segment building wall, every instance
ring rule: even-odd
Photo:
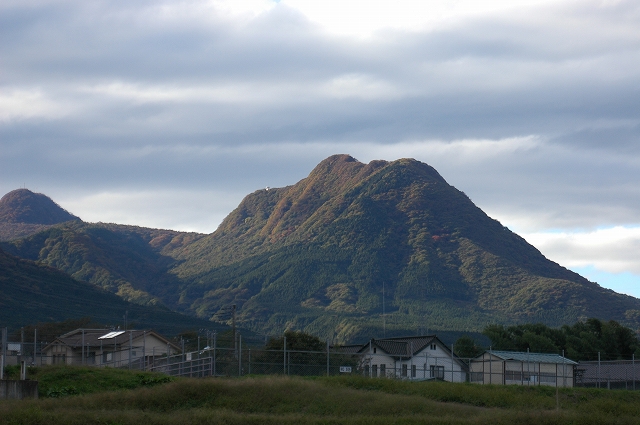
[[[539,363],[535,362],[526,362],[511,360],[504,360],[485,352],[480,358],[472,360],[470,366],[471,382],[486,384],[536,385],[542,385],[568,387],[573,387],[573,380],[574,368],[572,364]]]
[[[142,363],[143,355],[146,363],[154,356],[160,356],[167,353],[167,344],[162,340],[152,334],[146,335],[133,339],[130,347],[129,340],[122,344],[114,344],[114,342],[109,340],[105,340],[99,345],[85,347],[84,354],[82,347],[71,348],[61,343],[52,345],[44,352],[43,364],[58,364],[79,365],[81,364],[103,366],[113,366],[117,367],[127,365],[131,362],[138,362]],[[174,354],[177,352],[173,347],[169,347],[170,354]]]
[[[374,351],[373,346],[370,353],[363,353],[362,362],[362,367],[366,376],[377,377],[382,377],[384,372],[384,377],[414,380],[441,379],[452,382],[466,382],[466,373],[457,361],[452,361],[450,353],[446,351],[437,343],[435,349],[428,347],[421,351],[411,358],[407,359],[401,359],[389,355],[378,348]]]

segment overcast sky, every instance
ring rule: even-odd
[[[481,209],[530,241],[549,258],[611,289],[640,297],[640,6],[637,0],[424,1],[192,0],[91,0],[1,0],[0,5],[0,195],[22,186],[46,194],[81,219],[211,233],[245,195],[260,188],[290,185],[305,177],[318,162],[335,153],[348,153],[362,161],[412,157],[434,166],[449,183],[466,193]]]

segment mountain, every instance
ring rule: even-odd
[[[245,198],[214,233],[195,241],[176,257],[182,261],[172,270],[186,283],[181,293],[182,302],[190,302],[192,312],[206,318],[225,304],[238,303],[241,318],[247,326],[274,331],[292,327],[348,341],[361,333],[382,334],[382,327],[404,331],[430,328],[478,330],[490,323],[541,322],[553,325],[573,322],[587,316],[615,319],[637,326],[640,300],[605,289],[547,259],[535,248],[475,206],[464,193],[451,186],[429,165],[410,159],[361,163],[347,155],[335,155],[321,162],[308,177],[289,187],[256,191]]]
[[[220,326],[203,320],[179,314],[162,307],[154,306],[146,307],[127,302],[116,295],[98,288],[88,283],[75,280],[64,273],[51,267],[40,265],[34,262],[12,256],[0,250],[0,290],[2,294],[0,298],[0,323],[4,326],[14,329],[30,324],[41,322],[55,322],[91,316],[96,323],[119,325],[123,323],[123,315],[128,311],[128,321],[136,326],[156,329],[160,332],[172,335],[186,329],[211,328]]]
[[[187,233],[168,230],[150,229],[134,226],[72,221],[53,226],[27,237],[3,244],[3,248],[9,253],[53,267],[65,272],[75,279],[91,283],[100,288],[116,294],[128,301],[143,305],[165,305],[178,310],[179,298],[179,289],[183,283],[173,274],[168,272],[177,261],[171,256],[173,251],[203,236],[196,233]]]
[[[65,210],[44,194],[35,193],[27,189],[20,189],[9,192],[0,199],[0,240],[10,240],[32,235],[53,225],[69,221],[79,221],[80,219]]]
[[[412,159],[363,163],[347,155],[335,155],[321,162],[308,177],[289,187],[259,190],[247,196],[212,235],[202,235],[124,226],[71,222],[58,225],[29,237],[0,244],[5,251],[59,268],[76,277],[140,303],[161,304],[208,320],[231,303],[237,305],[240,324],[255,331],[274,334],[289,328],[304,330],[320,336],[344,342],[383,334],[394,335],[433,330],[478,331],[488,324],[538,322],[556,326],[588,317],[617,320],[636,329],[640,324],[640,300],[603,288],[545,258],[537,249],[479,209],[465,194],[447,183],[433,167]]]

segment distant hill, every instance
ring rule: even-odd
[[[364,164],[347,155],[337,155],[324,160],[304,179],[290,187],[257,191],[247,196],[214,233],[194,242],[176,257],[181,260],[173,270],[186,283],[181,293],[184,302],[190,302],[192,312],[207,318],[223,304],[236,303],[245,325],[274,331],[291,327],[342,340],[350,340],[362,334],[381,335],[383,325],[390,331],[407,332],[427,329],[478,330],[490,323],[543,322],[552,325],[575,322],[578,318],[591,316],[619,320],[637,326],[640,300],[605,289],[547,259],[535,248],[475,206],[464,193],[449,185],[431,166],[411,159],[402,159],[394,162],[376,161]]]
[[[37,264],[31,261],[11,256],[0,249],[0,324],[13,329],[40,322],[56,322],[74,318],[91,317],[96,322],[105,324],[122,325],[124,313],[128,311],[128,322],[142,328],[146,327],[155,329],[163,333],[174,335],[187,329],[212,328],[221,326],[203,320],[178,314],[165,308],[156,306],[146,307],[130,303],[115,295],[85,282],[80,282],[53,268]]]
[[[79,221],[80,219],[65,210],[44,194],[35,193],[27,189],[17,189],[6,194],[0,200],[0,240],[10,240],[32,235],[53,225],[69,221]]]
[[[257,191],[247,196],[212,235],[203,235],[128,226],[67,222],[22,239],[0,244],[8,253],[47,264],[137,303],[161,305],[209,320],[228,305],[237,304],[240,324],[257,332],[276,334],[288,328],[299,329],[336,341],[346,342],[381,335],[396,335],[440,330],[478,331],[488,324],[540,322],[553,326],[572,323],[587,317],[616,320],[637,329],[640,324],[640,300],[608,290],[545,258],[536,248],[479,209],[465,194],[447,183],[433,167],[412,159],[363,163],[347,155],[335,155],[321,162],[306,178],[291,186]]]
[[[179,309],[181,281],[168,271],[178,262],[171,256],[173,251],[203,236],[198,234],[102,223],[66,222],[46,229],[36,234],[3,245],[4,250],[15,255],[57,268],[78,280],[86,281],[115,294],[128,301],[144,305],[167,305],[174,309]]]

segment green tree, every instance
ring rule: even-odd
[[[300,331],[286,331],[283,336],[275,338],[270,338],[265,345],[265,349],[255,355],[255,362],[251,369],[257,373],[264,373],[269,374],[278,373],[298,375],[318,375],[323,374],[326,370],[326,343],[321,340],[317,337]]]
[[[265,345],[266,350],[284,350],[285,337],[286,339],[286,346],[287,350],[298,351],[326,351],[326,343],[321,340],[317,337],[300,331],[292,331],[290,330],[285,332],[283,336],[275,338],[270,338]]]
[[[487,326],[482,333],[492,340],[492,348],[502,350],[510,350],[555,353],[564,352],[567,357],[577,361],[584,360],[596,360],[599,353],[602,359],[612,360],[617,359],[630,359],[633,354],[640,355],[640,341],[633,330],[624,326],[613,320],[605,322],[595,318],[590,318],[583,322],[578,322],[570,326],[566,325],[559,329],[554,329],[542,324],[525,324],[507,327],[500,325]]]
[[[454,347],[454,351],[457,356],[461,358],[473,358],[478,356],[484,352],[484,348],[478,345],[474,339],[467,335],[463,335],[455,342]]]

